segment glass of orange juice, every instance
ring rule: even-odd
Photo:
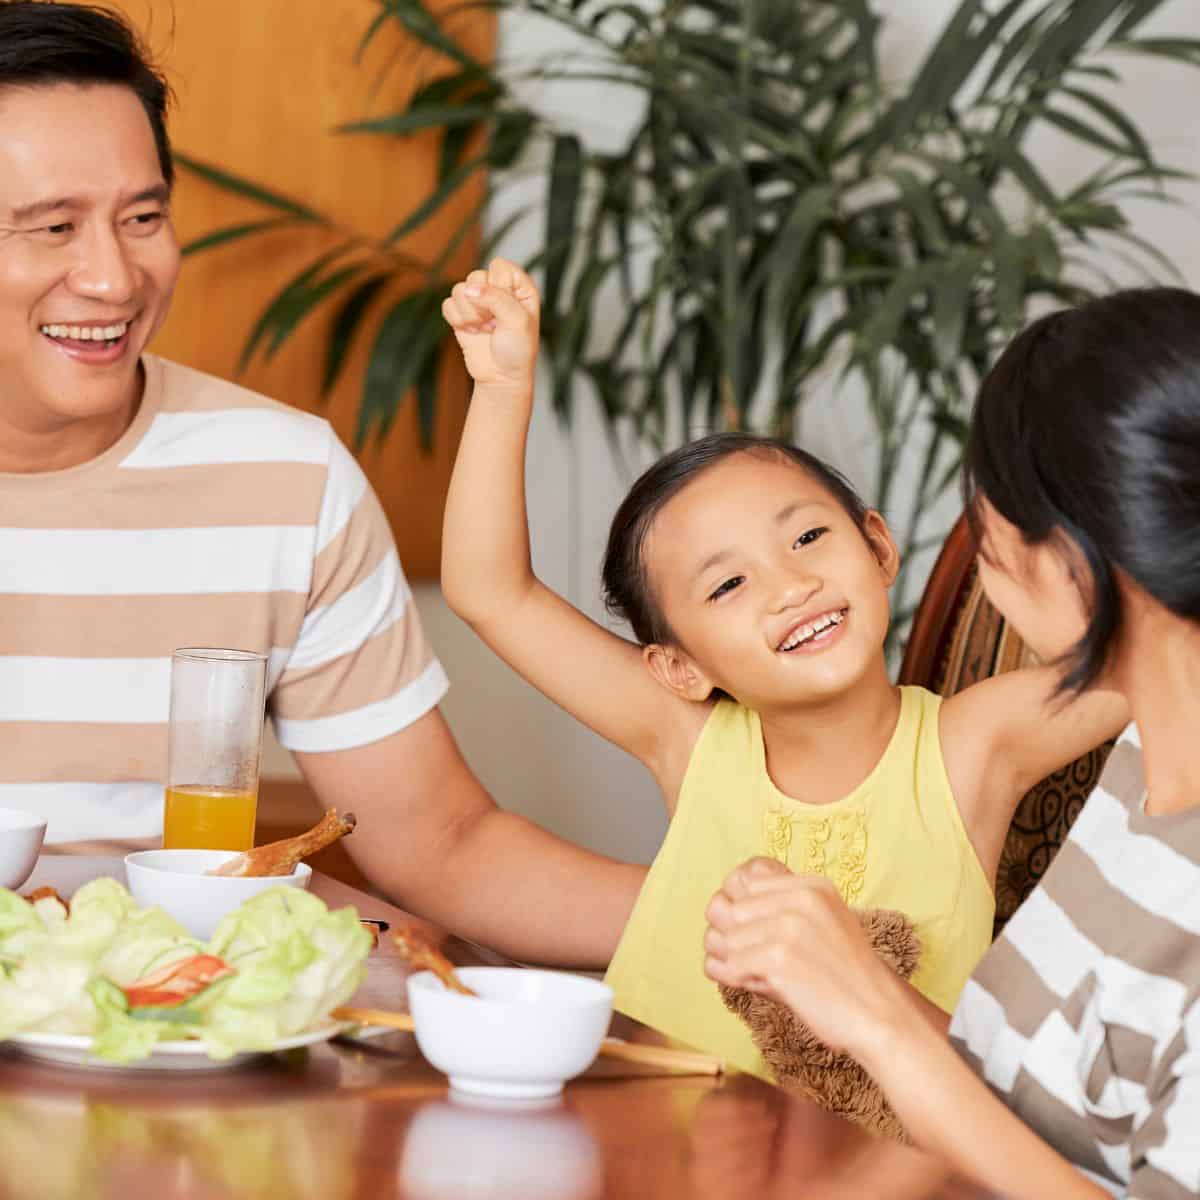
[[[165,793],[163,847],[244,850],[253,846],[265,699],[266,656],[252,651],[209,648],[183,648],[173,653],[171,669],[167,787]]]

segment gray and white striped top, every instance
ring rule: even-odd
[[[1063,1154],[1115,1193],[1143,1200],[1169,1200],[1200,1195],[1200,808],[1158,818],[1145,814],[1142,753],[1136,727],[1131,725],[1118,740],[1100,781],[1040,885],[1017,912],[966,983],[949,1031],[958,1051],[1017,1115]]]

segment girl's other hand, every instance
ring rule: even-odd
[[[734,871],[708,906],[705,971],[715,982],[760,992],[790,1006],[826,1044],[862,1059],[887,1032],[888,1020],[904,1007],[897,993],[904,985],[878,957],[861,925],[830,882],[821,876],[797,875],[771,860],[753,859]]]
[[[477,387],[493,391],[532,394],[539,333],[540,298],[536,285],[522,269],[511,262],[497,258],[485,269],[475,270],[453,288],[450,296],[443,302],[442,311],[462,350],[467,368]]]

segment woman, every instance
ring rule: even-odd
[[[1145,1200],[1192,1196],[1200,1189],[1200,758],[1195,754],[1200,700],[1200,297],[1174,288],[1125,292],[1041,319],[1013,341],[982,385],[966,453],[968,508],[979,540],[981,581],[990,599],[1043,659],[1058,663],[1064,700],[1089,686],[1116,689],[1128,700],[1133,720],[1113,751],[1103,778],[1043,881],[976,968],[955,1010],[947,1039],[939,1013],[874,957],[855,918],[828,884],[755,859],[735,872],[709,906],[706,971],[715,981],[754,989],[789,1004],[823,1038],[855,1055],[879,1083],[915,1141],[984,1185],[1014,1196],[1069,1198],[1125,1194]]]

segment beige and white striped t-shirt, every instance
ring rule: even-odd
[[[114,446],[92,461],[62,472],[0,476],[0,804],[46,814],[48,842],[140,839],[161,833],[171,652],[182,646],[234,647],[268,653],[268,713],[284,746],[309,753],[365,745],[403,728],[436,706],[448,685],[425,639],[386,519],[361,470],[327,422],[205,374],[147,355],[143,400],[134,421]]]
[[[1047,1141],[1116,1194],[1144,1200],[1175,1200],[1200,1194],[1200,808],[1158,818],[1145,813],[1142,756],[1136,726],[1129,726],[1113,750],[1102,777],[1043,880],[1010,921],[966,985],[953,1018],[950,1037],[965,1058],[1010,1108]]]

